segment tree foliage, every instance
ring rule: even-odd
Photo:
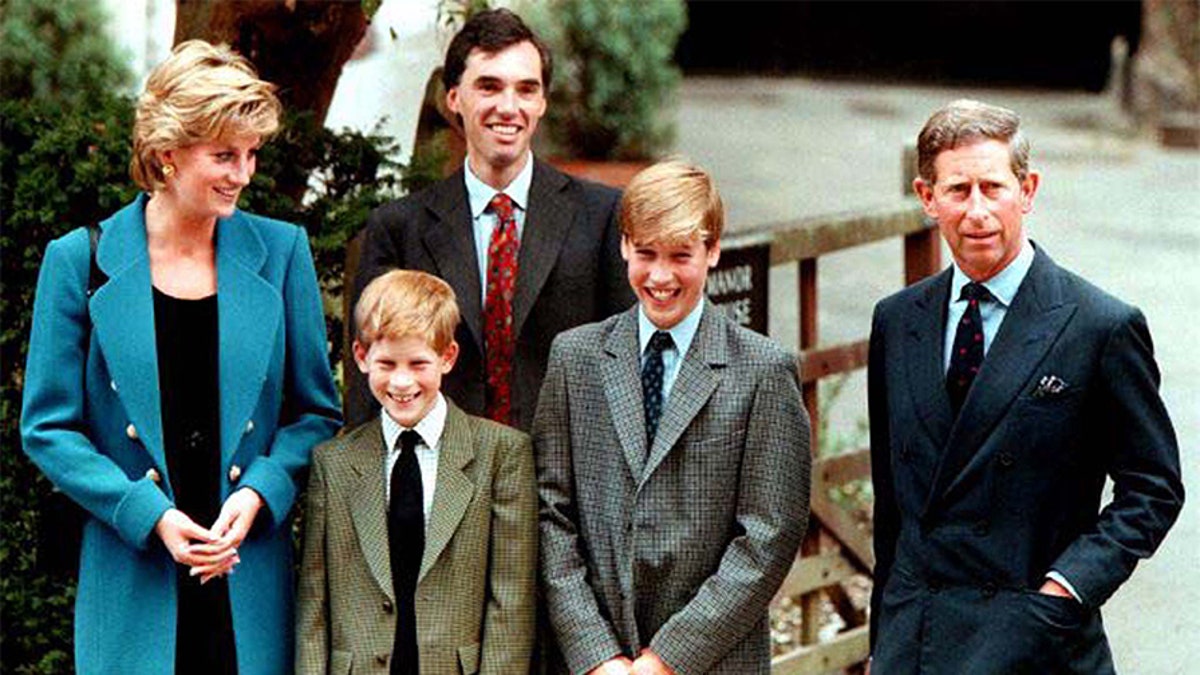
[[[556,0],[532,8],[530,19],[542,37],[550,43],[555,61],[555,72],[547,118],[551,139],[563,151],[591,159],[648,159],[669,146],[674,139],[669,109],[681,75],[673,62],[676,44],[687,24],[686,8],[681,0]]]

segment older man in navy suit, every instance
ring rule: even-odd
[[[972,101],[954,101],[933,114],[918,137],[919,176],[913,184],[927,214],[936,221],[955,259],[952,268],[881,301],[875,311],[870,345],[869,394],[877,567],[871,605],[872,671],[882,675],[914,674],[1113,673],[1114,669],[1099,608],[1161,542],[1181,509],[1183,495],[1176,438],[1158,391],[1159,375],[1142,313],[1056,265],[1022,230],[1041,179],[1028,165],[1029,148],[1013,111]],[[1114,481],[1113,500],[1100,508],[1106,476]]]

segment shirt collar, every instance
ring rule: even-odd
[[[502,190],[498,190],[480,180],[473,172],[470,165],[469,156],[464,161],[464,176],[472,217],[479,218],[487,208],[494,196],[499,192],[503,192],[511,198],[516,206],[522,210],[527,210],[529,189],[531,184],[534,163],[531,150],[526,155],[525,165],[517,176]]]
[[[448,408],[444,396],[438,391],[433,407],[412,429],[417,432],[426,446],[431,449],[437,449],[440,444],[440,439],[444,429]],[[381,410],[383,432],[386,448],[389,453],[395,450],[396,444],[401,432],[409,429],[402,426],[387,414],[386,410]]]
[[[696,334],[706,302],[702,297],[693,310],[672,328],[666,330],[670,335],[679,354],[685,355]],[[639,354],[644,354],[651,338],[655,332],[661,329],[654,325],[646,315],[644,309],[639,304],[638,313],[639,339]]]
[[[1030,241],[1026,238],[1017,257],[995,275],[982,283],[997,301],[1006,308],[1010,306],[1022,282],[1032,265],[1034,257],[1034,250]],[[972,280],[963,272],[956,262],[953,266],[953,271],[950,302],[954,303],[960,300],[962,288]]]

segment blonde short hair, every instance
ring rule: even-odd
[[[282,106],[275,94],[276,86],[259,79],[252,63],[225,45],[213,45],[201,40],[188,40],[176,46],[169,57],[152,71],[136,106],[130,174],[134,181],[145,190],[151,192],[164,187],[163,167],[157,156],[158,152],[217,140],[227,136],[258,135],[266,139],[278,129]]]
[[[358,342],[366,349],[377,339],[397,339],[409,336],[420,336],[437,352],[443,352],[451,343],[460,318],[455,293],[449,284],[435,276],[424,272],[405,270],[392,270],[374,279],[364,289],[356,305],[354,315]]]
[[[635,176],[625,191],[620,204],[620,220],[622,235],[635,244],[676,243],[702,239],[707,247],[711,247],[720,240],[724,224],[724,209],[720,195],[710,175],[700,167],[680,159],[671,159],[651,166]]]

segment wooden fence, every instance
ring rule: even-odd
[[[859,449],[829,457],[818,457],[820,417],[818,405],[818,381],[867,366],[868,342],[866,338],[843,344],[821,345],[818,335],[818,262],[821,256],[857,246],[896,237],[904,238],[904,282],[908,285],[940,270],[940,240],[935,226],[928,222],[920,208],[910,200],[900,204],[871,211],[803,219],[740,232],[722,243],[723,249],[736,250],[745,247],[768,246],[770,265],[797,264],[799,269],[798,291],[803,398],[812,422],[813,475],[810,528],[798,557],[774,602],[797,598],[801,614],[797,647],[773,659],[773,675],[823,673],[860,664],[868,654],[869,637],[865,611],[852,603],[843,585],[855,575],[870,575],[874,562],[870,528],[830,496],[835,488],[850,482],[870,478],[869,450]],[[826,596],[845,625],[832,639],[819,643],[822,595]]]

